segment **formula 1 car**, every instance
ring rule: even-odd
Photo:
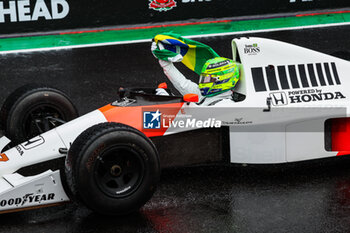
[[[155,89],[148,88],[120,89],[118,98],[115,102],[59,126],[4,151],[0,158],[0,211],[5,212],[45,206],[69,201],[71,199],[77,200],[93,210],[105,214],[124,214],[138,209],[152,196],[160,176],[160,167],[212,162],[256,164],[271,164],[293,162],[350,154],[350,130],[349,111],[350,81],[349,77],[350,65],[348,61],[282,42],[259,38],[239,38],[232,41],[233,59],[242,63],[241,78],[234,91],[232,99],[225,99],[210,106],[200,106],[197,95],[191,94],[183,96],[163,96],[155,95]],[[65,170],[48,171],[32,176],[24,176],[16,172],[22,168],[61,157],[65,159]],[[10,140],[3,136],[0,140],[0,147],[4,148]]]

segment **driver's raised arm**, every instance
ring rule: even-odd
[[[199,95],[198,96],[201,101],[202,97],[201,93],[197,84],[188,79],[176,68],[172,62],[167,61],[159,60],[160,66],[162,67],[165,74],[174,86],[180,93],[182,95],[190,94],[190,93]]]

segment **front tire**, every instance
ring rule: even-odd
[[[115,123],[103,123],[91,127],[85,131],[75,140],[70,149],[66,161],[66,172],[67,182],[74,197],[81,202],[94,211],[102,214],[113,215],[121,215],[130,213],[136,211],[150,199],[154,192],[160,176],[160,168],[158,155],[154,145],[146,136],[137,130],[126,125]]]
[[[66,94],[56,89],[35,84],[30,84],[21,87],[12,92],[9,97],[5,101],[0,112],[1,125],[6,136],[12,140],[12,144],[17,144],[23,142],[60,125],[77,117],[78,117],[78,113],[72,102]]]

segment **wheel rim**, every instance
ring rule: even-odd
[[[23,135],[25,139],[29,139],[33,137],[43,133],[65,123],[66,121],[62,112],[58,107],[50,105],[41,105],[34,107],[31,111],[27,113],[24,117],[22,128]]]
[[[116,198],[121,198],[130,195],[136,191],[141,184],[143,179],[145,170],[144,166],[144,162],[140,153],[133,149],[128,146],[116,146],[103,151],[100,155],[96,161],[94,168],[94,174],[96,183],[102,192],[111,197]]]

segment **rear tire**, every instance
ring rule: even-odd
[[[122,124],[114,123],[103,123],[91,127],[82,133],[73,143],[66,159],[66,178],[71,191],[75,198],[94,211],[102,214],[113,215],[123,215],[136,211],[148,201],[152,196],[154,192],[160,176],[160,169],[159,160],[156,148],[150,140],[141,132],[131,127]]]
[[[0,112],[1,126],[6,136],[12,140],[12,144],[17,144],[27,140],[58,126],[79,116],[77,110],[67,95],[56,89],[35,84],[29,84],[21,87],[15,90],[5,101]]]

